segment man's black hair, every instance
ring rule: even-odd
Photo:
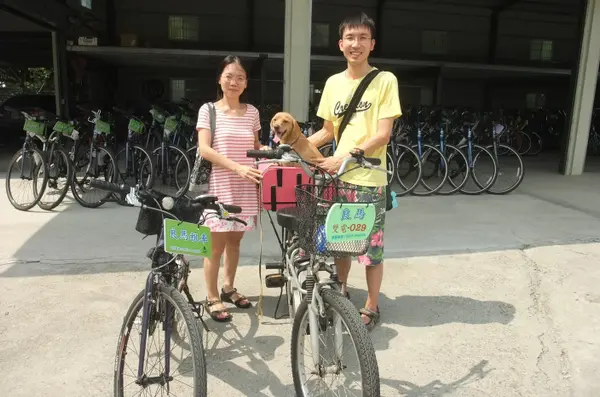
[[[363,11],[359,14],[354,16],[348,17],[342,21],[339,27],[339,36],[341,40],[343,38],[343,34],[346,29],[360,27],[365,27],[369,29],[371,33],[371,37],[375,39],[375,22],[367,15]]]

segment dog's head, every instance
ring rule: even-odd
[[[291,144],[295,142],[301,133],[301,131],[298,123],[292,115],[286,112],[277,112],[273,117],[270,123],[270,127],[274,134],[274,139],[276,144],[280,141],[285,144]]]

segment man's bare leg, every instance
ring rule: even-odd
[[[368,295],[365,307],[373,312],[377,312],[378,302],[381,287],[383,276],[383,262],[379,264],[372,266],[365,266],[366,278],[368,291]],[[369,318],[362,314],[362,319],[365,324],[369,322]]]
[[[336,266],[338,274],[338,278],[342,285],[342,289],[341,294],[345,295],[347,291],[347,282],[351,266],[351,257],[346,257],[342,258],[335,258],[334,262]]]

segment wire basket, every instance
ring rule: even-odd
[[[370,232],[366,239],[361,240],[338,242],[327,242],[325,225],[328,213],[334,203],[356,203],[373,205],[377,209],[385,198],[382,194],[373,191],[368,188],[357,186],[353,187],[339,186],[331,184],[324,187],[318,185],[304,184],[296,186],[296,193],[298,212],[298,237],[300,246],[307,255],[313,255],[331,257],[360,256],[366,253],[370,244]]]

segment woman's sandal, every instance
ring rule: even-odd
[[[244,295],[240,294],[239,293],[240,297],[236,300],[234,302],[232,298],[233,294],[237,293],[237,289],[234,288],[232,291],[226,293],[222,288],[222,291],[220,297],[223,302],[233,303],[236,307],[243,309],[247,309],[253,306],[251,303]],[[241,303],[244,302],[245,300],[245,303]]]
[[[210,316],[214,321],[221,322],[228,322],[232,320],[232,316],[225,308],[221,309],[217,309],[211,310],[210,307],[218,304],[222,304],[222,300],[217,300],[209,301],[207,300],[205,304],[206,310]]]
[[[377,307],[377,311],[375,312],[367,308],[363,308],[359,310],[360,314],[365,316],[369,318],[369,322],[365,324],[365,325],[369,331],[371,331],[379,321],[380,317],[380,314],[379,307]]]

